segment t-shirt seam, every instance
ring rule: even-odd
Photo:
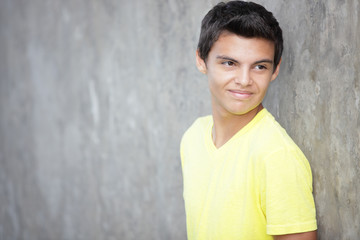
[[[293,224],[281,225],[266,225],[266,230],[267,234],[272,235],[285,234],[298,233],[303,232],[312,231],[317,229],[317,223],[316,219],[313,220],[305,222],[301,222]]]
[[[309,220],[311,221],[301,222],[300,222],[292,224],[284,224],[286,225],[280,224],[277,225],[273,224],[267,224],[267,227],[278,228],[282,227],[282,228],[286,227],[301,226],[305,225],[310,224],[316,223],[316,220]]]

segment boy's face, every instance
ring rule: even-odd
[[[274,72],[274,54],[275,50],[274,43],[265,39],[259,38],[245,38],[229,32],[224,31],[212,47],[207,58],[206,63],[197,55],[197,66],[199,70],[208,76],[208,81],[211,94],[213,112],[225,117],[229,116],[249,114],[251,111],[255,111],[265,96],[269,83],[275,79],[279,72],[280,62]]]

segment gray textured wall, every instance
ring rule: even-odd
[[[197,116],[211,113],[206,80],[195,68],[194,55],[201,18],[216,1],[208,0],[108,1],[84,0],[42,1],[37,0],[0,0],[0,239],[47,239],[137,239],[186,239],[185,221],[182,197],[182,182],[178,146],[182,133]],[[360,108],[359,56],[360,40],[360,6],[358,0],[323,0],[309,1],[262,0],[256,2],[262,3],[276,15],[283,29],[286,42],[280,76],[271,86],[265,104],[278,119],[307,155],[312,166],[319,227],[319,240],[360,239]]]

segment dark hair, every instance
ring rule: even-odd
[[[205,61],[207,58],[212,46],[218,39],[221,33],[225,30],[247,38],[252,38],[254,37],[263,38],[274,42],[275,47],[274,64],[274,70],[280,61],[283,49],[283,42],[282,31],[277,20],[275,18],[272,13],[268,11],[262,6],[253,2],[235,1],[231,1],[226,3],[222,2],[219,3],[208,12],[202,21],[201,30],[198,46],[198,51],[201,58]]]

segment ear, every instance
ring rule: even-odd
[[[207,69],[205,61],[200,57],[198,50],[196,52],[196,65],[198,69],[201,73],[205,74],[207,73]]]
[[[275,70],[272,75],[271,80],[271,81],[275,80],[279,73],[281,63],[282,59],[283,58],[281,58]]]

